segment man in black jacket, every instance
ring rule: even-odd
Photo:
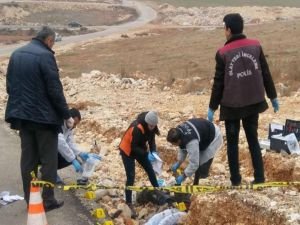
[[[55,32],[51,29],[47,27],[43,27],[36,37],[28,44],[16,50],[10,58],[7,73],[6,88],[7,86],[8,99],[5,116],[6,122],[10,123],[12,129],[20,130],[21,146],[21,172],[23,183],[24,197],[28,205],[29,202],[29,196],[31,176],[31,171],[37,171],[38,163],[41,162],[41,168],[42,180],[55,183],[57,172],[57,148],[59,127],[65,122],[71,128],[74,122],[69,113],[68,106],[65,99],[62,85],[59,78],[58,69],[52,48],[54,44],[55,36]],[[42,194],[44,205],[46,211],[63,206],[63,201],[57,201],[54,196],[54,189],[45,187]]]
[[[279,106],[275,87],[270,73],[269,68],[260,43],[256,40],[248,39],[243,33],[243,18],[238,14],[228,14],[223,18],[224,24],[225,34],[227,41],[225,45],[216,53],[216,69],[208,113],[208,120],[213,121],[214,112],[220,104],[220,120],[225,120],[226,135],[227,141],[227,152],[232,185],[239,185],[241,182],[241,176],[239,170],[239,161],[238,146],[240,126],[240,119],[242,121],[249,147],[254,169],[254,179],[253,183],[261,183],[265,181],[263,163],[257,134],[259,113],[264,112],[268,107],[265,97],[265,91],[269,99],[270,99],[275,112],[279,111]]]

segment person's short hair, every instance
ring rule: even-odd
[[[78,109],[74,108],[71,108],[69,111],[71,117],[73,118],[77,117],[80,121],[81,119],[81,115]]]
[[[171,143],[176,143],[180,140],[181,136],[181,135],[180,131],[176,128],[171,128],[168,132],[167,137],[167,141]]]
[[[51,28],[47,26],[43,26],[39,32],[37,33],[36,38],[42,41],[45,41],[48,37],[52,37],[55,38],[55,33]]]
[[[225,25],[226,29],[230,28],[232,34],[239,34],[243,32],[244,25],[244,21],[242,17],[239,13],[230,13],[232,14],[228,14],[224,17],[223,21]]]

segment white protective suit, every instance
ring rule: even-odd
[[[68,128],[64,125],[62,127],[62,133],[59,133],[58,138],[58,151],[66,161],[71,162],[75,159],[78,154],[82,152],[75,143],[74,140],[73,134],[73,130]]]

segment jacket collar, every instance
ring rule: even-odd
[[[32,43],[38,44],[39,45],[45,48],[51,52],[51,53],[55,54],[55,52],[51,49],[41,40],[37,38],[32,38]]]
[[[247,37],[243,34],[236,34],[232,35],[232,37],[224,44],[226,45],[234,41],[242,39],[245,39]]]

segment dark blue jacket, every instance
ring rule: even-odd
[[[213,124],[207,120],[199,118],[195,118],[188,120],[191,124],[193,124],[194,128],[187,122],[180,124],[177,128],[181,133],[181,141],[180,148],[182,149],[186,149],[186,145],[192,140],[195,139],[199,140],[197,135],[194,129],[197,129],[199,136],[200,140],[199,145],[199,149],[200,151],[204,151],[214,139],[215,135],[215,128]]]
[[[64,96],[63,89],[59,76],[58,69],[54,55],[54,52],[41,41],[34,38],[30,43],[16,50],[12,55],[9,62],[6,79],[6,85],[8,96],[8,100],[5,115],[5,119],[7,122],[12,124],[12,128],[14,128],[13,124],[22,121],[31,122],[39,124],[52,125],[60,125],[63,123],[63,119],[67,119],[70,117],[66,100]],[[17,129],[20,127],[14,127]]]

